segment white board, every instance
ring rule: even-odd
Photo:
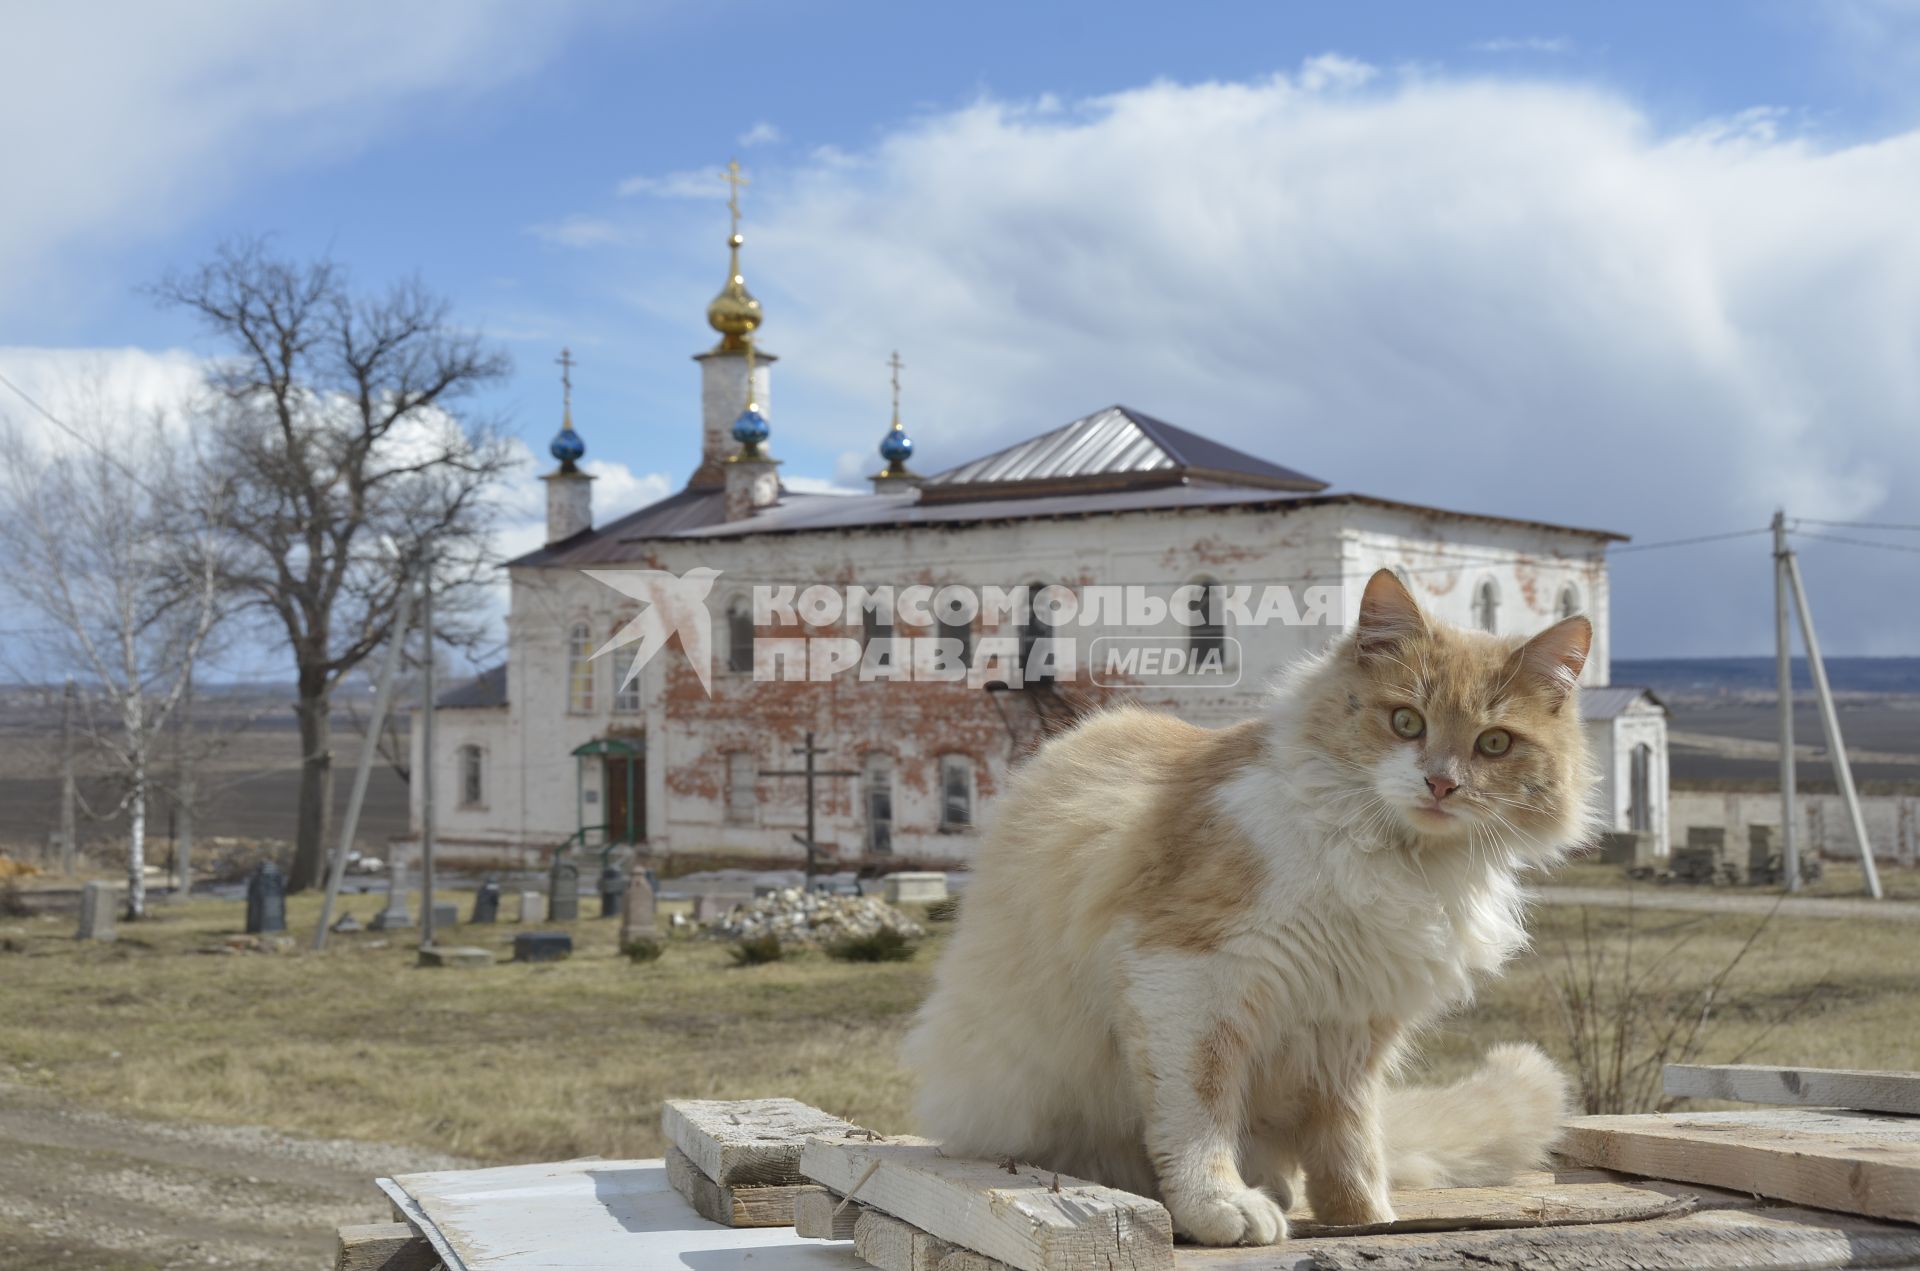
[[[393,1189],[405,1195],[410,1215],[430,1226],[430,1234],[452,1271],[626,1271],[650,1267],[697,1267],[701,1271],[866,1271],[847,1245],[803,1239],[791,1228],[730,1228],[702,1219],[668,1184],[662,1159],[613,1161],[584,1161],[404,1175],[390,1181]]]

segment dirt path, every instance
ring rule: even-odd
[[[77,1108],[21,1086],[0,1084],[0,1266],[12,1271],[168,1271],[190,1267],[289,1271],[332,1267],[334,1229],[344,1223],[386,1220],[387,1206],[370,1182],[376,1175],[460,1166],[463,1162],[410,1149],[355,1142],[302,1139],[259,1128],[149,1122]]]
[[[1702,887],[1616,887],[1542,886],[1531,893],[1541,903],[1576,906],[1616,907],[1766,915],[1778,903],[1781,917],[1869,919],[1920,924],[1920,902],[1829,897],[1788,897],[1782,900],[1770,895],[1734,895]]]

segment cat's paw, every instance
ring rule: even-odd
[[[1395,1215],[1386,1196],[1360,1187],[1341,1187],[1315,1188],[1309,1186],[1309,1199],[1316,1222],[1331,1226],[1373,1226],[1395,1222]]]
[[[1261,1189],[1243,1188],[1194,1195],[1169,1206],[1177,1228],[1196,1242],[1216,1246],[1273,1244],[1286,1238],[1287,1232],[1286,1220],[1281,1205]]]

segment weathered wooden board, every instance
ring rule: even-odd
[[[862,1208],[854,1203],[843,1204],[843,1198],[822,1187],[815,1186],[796,1195],[794,1205],[794,1224],[797,1234],[812,1239],[835,1240],[851,1240]]]
[[[1123,1191],[1022,1166],[946,1157],[935,1145],[919,1139],[810,1140],[800,1161],[803,1175],[957,1247],[1026,1271],[1107,1271],[1116,1265],[1144,1271],[1173,1267],[1172,1220],[1161,1204]]]
[[[1558,1149],[1564,1157],[1587,1164],[1637,1174],[1744,1190],[1790,1202],[1870,1216],[1920,1223],[1920,1122],[1860,1113],[1769,1110],[1710,1113],[1587,1117],[1571,1119]]]
[[[1920,1073],[1883,1071],[1777,1067],[1758,1065],[1669,1065],[1664,1068],[1664,1090],[1667,1095],[1754,1103],[1838,1108],[1920,1116]]]
[[[662,1107],[661,1121],[663,1132],[709,1179],[724,1186],[770,1186],[802,1183],[797,1162],[809,1137],[841,1138],[866,1131],[794,1099],[775,1098],[731,1101],[697,1100],[669,1100]]]
[[[1852,1215],[1780,1207],[1764,1209],[1719,1209],[1652,1221],[1537,1228],[1300,1239],[1265,1248],[1210,1249],[1182,1246],[1177,1255],[1178,1271],[1447,1271],[1466,1266],[1485,1271],[1793,1271],[1803,1268],[1910,1267],[1920,1264],[1920,1229],[1881,1223]]]
[[[1392,1194],[1395,1222],[1362,1226],[1335,1226],[1316,1223],[1306,1208],[1289,1214],[1289,1226],[1295,1237],[1534,1227],[1636,1221],[1679,1216],[1694,1209],[1698,1197],[1621,1182],[1558,1183],[1550,1180],[1523,1186],[1410,1190]]]
[[[404,1222],[342,1226],[337,1232],[337,1249],[333,1271],[433,1271],[441,1266],[440,1258],[429,1241]]]
[[[881,1271],[935,1271],[948,1256],[956,1251],[953,1246],[899,1220],[871,1210],[864,1210],[855,1222],[854,1251],[865,1262]]]
[[[826,1191],[817,1185],[807,1184],[755,1187],[733,1187],[723,1186],[706,1177],[688,1157],[676,1148],[669,1148],[665,1160],[669,1184],[704,1218],[733,1228],[795,1226],[795,1202],[802,1193]]]

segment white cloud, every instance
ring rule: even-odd
[[[850,408],[781,420],[782,432],[831,453],[853,442],[843,422],[871,399],[876,349],[906,352],[918,466],[930,471],[1118,400],[1353,489],[1432,504],[1621,529],[1650,540],[1764,524],[1776,503],[1804,516],[1897,520],[1920,496],[1920,217],[1920,132],[1840,147],[1749,125],[1662,135],[1631,99],[1588,87],[1405,71],[1358,90],[1320,65],[1306,73],[1249,83],[1156,84],[1047,112],[989,99],[901,126],[864,151],[781,174],[758,202],[754,285],[776,317],[784,378],[805,377]],[[1622,644],[1653,652],[1759,651],[1767,641],[1769,571],[1762,539],[1715,548],[1621,557],[1615,599]],[[1813,586],[1837,649],[1912,651],[1910,623],[1886,624],[1879,600],[1906,558],[1836,549],[1815,562]]]
[[[1528,36],[1524,37],[1498,37],[1475,42],[1468,47],[1473,51],[1487,53],[1528,53],[1558,55],[1570,53],[1575,46],[1569,37],[1559,36],[1554,37]]]
[[[621,226],[607,219],[575,214],[554,221],[539,223],[528,227],[527,233],[553,245],[573,249],[581,249],[612,245],[624,242],[628,234]]]
[[[477,91],[532,70],[556,50],[575,24],[576,4],[550,6],[533,22],[513,0],[484,0],[452,5],[396,5],[373,0],[304,0],[266,5],[234,0],[192,0],[174,5],[12,5],[0,51],[0,117],[8,118],[7,183],[14,196],[0,201],[0,311],[57,303],[64,288],[55,285],[67,253],[164,233],[266,174],[356,149],[392,123],[395,112],[463,92]]]
[[[623,197],[642,195],[678,199],[706,199],[725,200],[728,188],[718,167],[684,170],[658,175],[636,175],[618,182],[616,193]]]
[[[0,384],[0,420],[18,429],[22,436],[55,452],[84,444],[44,417],[42,410],[88,437],[91,425],[109,423],[111,416],[123,421],[162,418],[171,426],[182,426],[185,413],[204,384],[204,364],[198,356],[182,350],[151,351],[134,348],[86,348],[0,347],[0,374],[15,387]]]
[[[757,122],[738,137],[739,144],[746,147],[776,144],[784,140],[784,133],[775,125],[765,120]]]

